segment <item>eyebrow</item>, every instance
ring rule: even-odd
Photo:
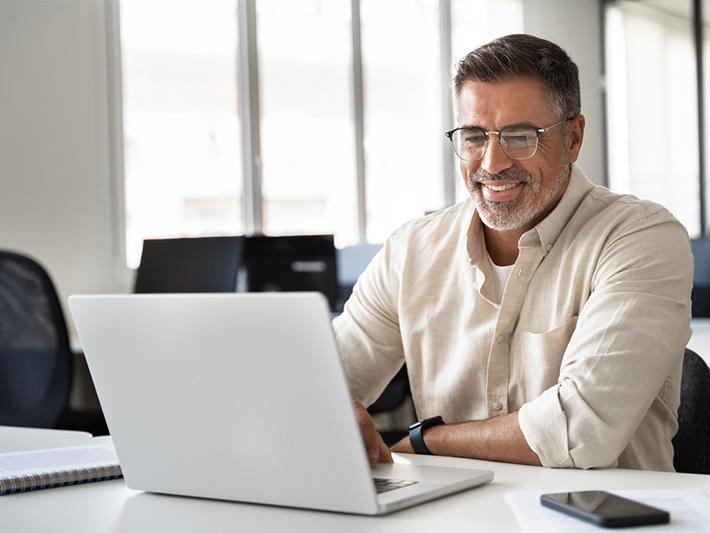
[[[499,131],[506,128],[523,127],[531,127],[539,130],[539,126],[528,122],[517,122],[519,123],[507,124],[501,127]],[[458,127],[463,128],[480,129],[484,131],[496,131],[494,130],[489,130],[484,127],[480,125],[474,124],[465,124]]]

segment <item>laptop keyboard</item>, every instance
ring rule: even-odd
[[[412,485],[417,483],[416,481],[398,480],[391,479],[373,478],[377,494],[382,493]]]

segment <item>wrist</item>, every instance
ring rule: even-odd
[[[443,425],[444,422],[441,416],[437,416],[417,421],[409,427],[409,441],[415,453],[420,454],[432,454],[433,452],[427,445],[424,440],[424,433],[433,427]]]

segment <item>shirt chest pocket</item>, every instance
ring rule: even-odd
[[[511,350],[513,373],[517,378],[512,381],[522,385],[525,401],[531,401],[557,382],[563,356],[576,326],[577,316],[575,316],[545,332],[518,332],[514,335]]]

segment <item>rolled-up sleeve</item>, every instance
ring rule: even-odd
[[[403,347],[398,318],[397,305],[400,282],[400,261],[398,245],[401,230],[392,235],[359,278],[347,303],[342,314],[333,320],[333,326],[352,397],[367,405],[372,404],[404,363]]]
[[[544,466],[585,468],[614,467],[654,402],[662,402],[673,369],[679,365],[690,334],[690,293],[692,282],[692,258],[687,233],[675,219],[663,210],[636,219],[610,236],[600,255],[592,277],[591,294],[579,314],[577,325],[563,356],[558,382],[538,397],[522,406],[518,417],[521,429],[529,445],[538,456]]]

